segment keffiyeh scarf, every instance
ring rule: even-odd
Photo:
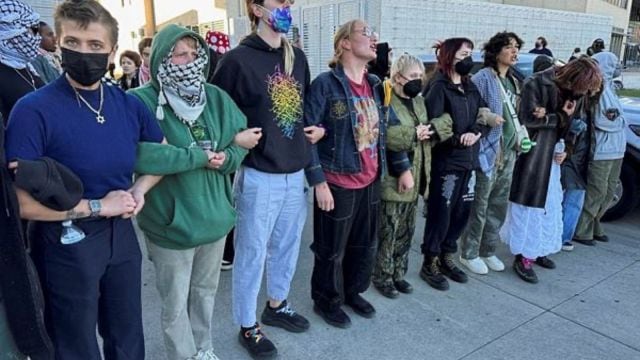
[[[173,64],[171,60],[173,49],[169,52],[158,69],[158,81],[160,85],[159,106],[156,116],[160,119],[165,118],[161,106],[168,103],[179,118],[189,126],[193,125],[202,112],[206,103],[206,99],[204,91],[204,82],[206,81],[204,70],[208,62],[208,55],[207,50],[198,43],[198,56],[193,62],[182,65]]]
[[[37,57],[41,39],[40,35],[32,31],[31,27],[37,27],[39,20],[39,14],[33,11],[31,7],[17,0],[0,0],[0,62],[10,67],[18,69],[24,69],[28,63]]]

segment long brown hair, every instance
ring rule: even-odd
[[[293,70],[295,63],[295,52],[293,47],[285,37],[281,35],[281,42],[283,49],[283,55],[285,66],[285,73],[290,76],[293,74]],[[251,22],[251,29],[253,34],[257,33],[258,26],[261,18],[255,15],[253,9],[253,5],[264,6],[264,0],[246,0],[246,8],[248,16]],[[295,2],[291,0],[288,3],[293,4]]]
[[[563,66],[556,68],[555,83],[560,91],[569,91],[576,95],[585,95],[590,96],[601,91],[603,81],[602,76],[596,61],[588,57],[581,57]]]

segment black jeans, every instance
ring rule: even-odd
[[[380,192],[380,183],[378,179],[374,183],[362,189],[346,189],[329,184],[334,200],[335,208],[327,213],[319,208],[314,200],[314,241],[310,247],[315,255],[315,259],[311,283],[312,298],[317,305],[324,309],[335,309],[343,303],[345,298],[364,292],[369,287],[376,254],[379,222]]]
[[[114,218],[74,222],[87,236],[76,244],[66,245],[60,243],[61,227],[60,222],[34,222],[30,229],[33,243],[32,255],[40,277],[45,299],[45,320],[48,331],[54,343],[56,360],[99,360],[101,357],[96,336],[96,325],[103,340],[104,360],[143,360],[145,355],[141,310],[141,253],[131,220]]]
[[[427,203],[426,221],[422,248],[422,253],[429,256],[437,256],[443,253],[457,253],[457,240],[461,235],[467,225],[474,196],[475,178],[470,182],[474,171],[438,171],[434,169],[432,175]]]

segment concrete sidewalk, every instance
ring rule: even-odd
[[[347,308],[353,323],[350,329],[338,329],[328,325],[312,311],[309,286],[313,257],[309,247],[312,237],[311,217],[305,229],[298,267],[289,301],[297,311],[309,318],[312,328],[304,334],[292,334],[278,328],[264,327],[265,332],[278,348],[280,359],[515,359],[523,360],[534,359],[568,360],[589,359],[625,360],[640,359],[640,238],[639,234],[640,210],[622,220],[605,225],[612,242],[591,248],[577,244],[571,253],[565,252],[552,256],[558,266],[554,271],[535,267],[541,282],[535,285],[525,283],[517,277],[511,268],[511,258],[506,247],[502,246],[498,254],[508,267],[505,272],[486,275],[473,275],[467,284],[452,283],[450,291],[441,292],[431,288],[417,276],[422,259],[419,250],[425,220],[420,218],[412,249],[407,280],[414,285],[415,292],[392,300],[384,297],[372,287],[365,295],[377,309],[376,318],[368,320],[360,317]],[[250,359],[237,340],[239,328],[231,323],[231,273],[223,271],[216,303],[214,343],[216,354],[222,359]],[[143,304],[147,359],[165,360],[160,327],[160,309],[152,265],[145,259],[143,278]],[[267,299],[261,294],[258,319]]]

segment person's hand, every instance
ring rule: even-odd
[[[226,153],[223,151],[219,152],[212,152],[212,156],[209,160],[207,167],[211,169],[218,169],[223,165],[225,160],[226,160]]]
[[[105,217],[109,217],[120,216],[124,214],[133,213],[136,209],[136,201],[131,193],[123,190],[115,190],[110,192],[104,197],[101,200],[101,209],[99,215]]]
[[[468,147],[472,146],[480,139],[481,135],[480,133],[476,134],[469,132],[464,134],[460,136],[460,142],[463,146],[467,146]]]
[[[495,127],[499,126],[505,123],[505,119],[501,116],[498,115],[496,118],[495,125]]]
[[[329,187],[327,183],[323,182],[315,186],[315,194],[317,203],[319,208],[324,211],[330,211],[334,209],[334,200]]]
[[[413,176],[410,170],[406,170],[406,171],[402,173],[398,179],[398,191],[399,193],[403,193],[408,191],[412,189],[415,185],[414,181]]]
[[[563,106],[563,109],[562,109],[568,117],[570,117],[574,114],[576,106],[576,101],[574,100],[566,100]]]
[[[18,168],[18,163],[17,161],[13,161],[8,163],[8,169],[13,171],[14,175],[17,174]]]
[[[304,128],[304,132],[307,139],[311,144],[316,144],[319,140],[323,138],[325,134],[325,130],[324,128],[313,125],[314,126],[308,126]]]
[[[258,127],[253,127],[255,128],[250,128],[242,131],[236,134],[234,138],[234,142],[239,146],[249,150],[253,148],[257,145],[259,141],[262,136],[262,129]]]
[[[429,140],[431,137],[435,132],[431,129],[431,125],[429,124],[427,125],[421,124],[416,127],[416,136],[419,141],[422,141]]]
[[[541,119],[545,117],[546,115],[546,109],[543,107],[535,107],[533,112],[533,116],[536,118]]]
[[[138,188],[134,184],[134,187],[130,188],[128,191],[132,196],[136,204],[134,210],[131,212],[126,213],[122,215],[122,218],[127,219],[133,216],[138,215],[140,211],[141,211],[145,204],[145,192]]]
[[[567,153],[565,152],[561,152],[563,153],[558,153],[554,154],[554,161],[557,163],[555,164],[561,165],[565,160],[567,156]]]

